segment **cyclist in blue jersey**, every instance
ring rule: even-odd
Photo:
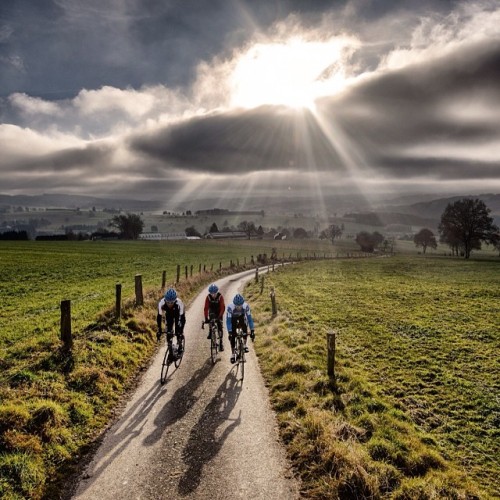
[[[249,305],[240,294],[236,294],[232,302],[227,306],[226,315],[226,324],[232,352],[230,360],[234,364],[236,360],[235,347],[235,336],[237,327],[241,327],[244,333],[245,352],[248,352],[247,341],[247,336],[248,328],[250,328],[250,336],[253,341],[255,337],[254,324]]]

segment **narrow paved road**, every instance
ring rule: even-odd
[[[108,430],[101,445],[76,486],[72,498],[77,499],[207,499],[299,499],[299,484],[293,479],[285,456],[278,439],[275,417],[269,406],[267,393],[251,345],[243,383],[236,378],[235,368],[229,362],[230,352],[225,328],[225,350],[216,364],[212,365],[206,331],[201,329],[205,290],[193,302],[186,313],[186,352],[180,367],[169,375],[165,385],[160,385],[159,378],[164,348],[158,354],[117,422]],[[242,289],[244,283],[255,275],[252,271],[217,280],[218,284],[227,301]]]

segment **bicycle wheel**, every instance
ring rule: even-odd
[[[240,367],[241,375],[241,380],[242,382],[244,378],[245,364],[245,353],[243,337],[239,337],[238,345],[239,353],[239,358],[238,362]]]
[[[160,381],[162,385],[166,382],[169,367],[171,363],[170,358],[171,360],[170,353],[170,349],[168,345],[167,344],[167,349],[166,349],[162,364],[161,371],[161,376]]]
[[[177,353],[178,351],[179,353],[179,347],[183,346],[182,347],[181,354],[177,354],[177,356],[174,361],[175,366],[177,369],[180,365],[184,354],[185,346],[185,340],[184,335],[178,345]]]
[[[211,328],[211,359],[213,364],[215,364],[217,359],[218,349],[218,344],[215,329]]]

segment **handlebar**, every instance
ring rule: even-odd
[[[201,329],[204,329],[204,325],[207,324],[211,324],[209,323],[214,322],[217,320],[214,318],[209,319],[208,321],[202,320],[201,327]]]

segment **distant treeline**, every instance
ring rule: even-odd
[[[214,209],[199,210],[194,213],[199,216],[202,215],[211,215],[209,216],[218,215],[259,215],[263,217],[265,214],[265,210],[255,211],[233,211],[225,209],[214,208]]]
[[[14,241],[25,240],[29,240],[29,236],[27,231],[23,230],[19,231],[13,230],[14,231],[9,231],[1,233],[0,234],[0,240],[7,240]]]

